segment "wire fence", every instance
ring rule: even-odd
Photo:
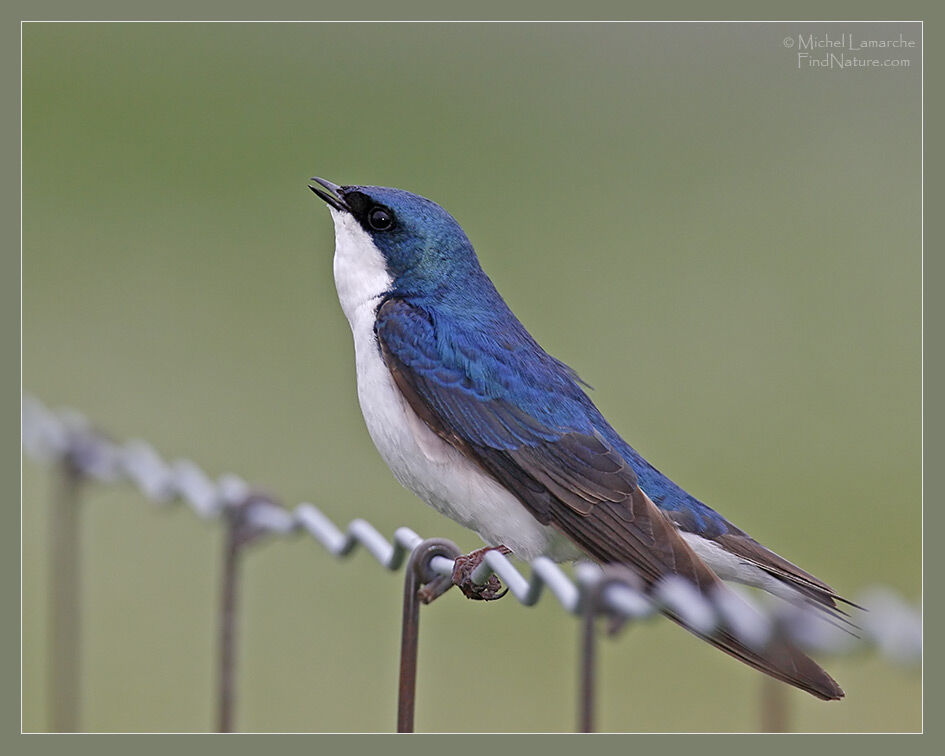
[[[239,562],[241,548],[263,536],[307,535],[335,557],[346,557],[360,547],[368,551],[383,568],[396,571],[407,562],[402,625],[401,671],[398,700],[398,732],[413,732],[420,603],[437,583],[448,586],[459,549],[449,541],[423,538],[408,527],[399,527],[390,540],[364,519],[354,519],[342,530],[311,502],[287,508],[270,496],[258,493],[238,475],[225,474],[213,479],[190,459],[167,461],[145,440],[116,441],[95,427],[79,412],[69,409],[51,410],[36,398],[25,395],[22,406],[22,439],[25,455],[59,469],[60,477],[51,520],[51,730],[78,731],[79,491],[84,479],[108,484],[131,483],[149,500],[160,503],[185,502],[201,519],[221,518],[226,528],[220,606],[217,731],[232,731],[236,683],[235,665]],[[789,638],[810,651],[838,655],[872,649],[894,664],[909,666],[921,663],[922,631],[920,611],[893,591],[879,586],[856,597],[857,603],[867,608],[854,629],[830,620],[814,606],[774,600],[759,601],[745,590],[727,590],[706,597],[684,578],[669,577],[645,594],[631,572],[580,561],[575,566],[573,580],[560,566],[544,556],[531,561],[527,578],[503,553],[489,550],[471,578],[480,585],[497,577],[521,605],[532,606],[548,591],[566,612],[583,616],[578,730],[589,731],[593,728],[595,653],[594,617],[607,614],[614,629],[670,610],[695,632],[707,635],[724,628],[751,647],[760,649],[775,635]],[[782,685],[765,678],[761,728],[768,730],[786,729]]]

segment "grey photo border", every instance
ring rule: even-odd
[[[451,8],[432,2],[399,3],[395,16],[390,6],[370,3],[355,6],[278,1],[261,7],[246,2],[166,2],[156,9],[105,1],[85,3],[81,9],[61,0],[39,4],[12,3],[4,11],[3,77],[11,106],[5,112],[3,162],[8,194],[2,204],[9,249],[21,252],[20,129],[20,38],[22,22],[33,20],[287,20],[591,20],[708,21],[839,20],[919,20],[923,22],[923,85],[927,65],[932,65],[932,82],[940,61],[938,11],[932,2],[877,3],[873,2],[814,3],[805,1],[759,7],[752,2],[719,2],[710,9],[691,0],[671,5],[651,2],[630,8],[614,2],[591,2],[575,7],[561,3],[508,4],[491,1]],[[20,507],[8,506],[0,510],[6,521],[0,529],[5,541],[0,548],[0,585],[7,609],[0,624],[4,697],[2,706],[4,750],[9,753],[45,752],[60,747],[77,753],[161,749],[167,745],[156,740],[160,735],[54,735],[38,738],[20,734]],[[226,736],[226,742],[204,735],[183,735],[187,738],[203,738],[193,745],[211,754],[218,749],[230,754],[259,747],[258,737],[277,738],[280,744],[266,742],[266,747],[379,747],[390,751],[429,749],[454,750],[509,747],[546,752],[576,747],[565,739],[579,735],[417,735],[411,742],[395,740],[397,735],[317,734],[317,742],[295,743],[306,735],[258,735]],[[4,408],[10,453],[1,457],[11,468],[3,478],[18,489],[8,501],[19,502],[20,466],[10,460],[19,460],[19,394],[21,387],[21,255],[12,252],[2,256],[4,267],[0,282],[11,290],[1,296],[3,337],[17,356],[2,362],[1,376],[16,386]],[[923,459],[942,459],[940,422],[927,427],[925,418],[941,419],[941,396],[933,387],[943,385],[942,356],[925,334],[939,332],[942,304],[936,293],[941,256],[923,257]],[[629,735],[594,735],[592,749],[640,748],[665,749],[684,745],[677,739],[700,737],[690,747],[731,752],[737,736]],[[923,666],[923,711],[937,711],[943,700],[939,688],[940,650],[931,645]],[[942,607],[934,590],[923,605],[927,637],[938,637],[942,628]],[[926,476],[923,463],[923,502],[941,500],[941,475]],[[866,740],[864,735],[850,735],[856,739],[850,748],[889,752],[887,736]],[[932,750],[936,741],[934,718],[929,733],[894,746]],[[941,553],[924,551],[924,572],[937,575]],[[932,527],[942,516],[942,507],[924,507],[923,528]],[[798,748],[784,736],[771,736],[764,749]],[[938,147],[924,143],[922,164],[938,165]],[[931,108],[929,124],[940,123],[938,104],[933,97],[922,104]],[[646,742],[623,743],[625,737],[646,738]],[[385,742],[351,742],[371,737],[383,738]],[[924,55],[927,37],[933,40],[928,57]],[[473,737],[488,737],[489,743],[470,742]],[[750,740],[741,747],[755,749],[760,745]],[[923,133],[938,133],[934,126]],[[819,739],[837,735],[811,735]]]

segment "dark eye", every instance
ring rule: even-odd
[[[368,218],[368,223],[373,230],[380,231],[385,231],[390,229],[394,223],[394,218],[392,213],[384,207],[376,206],[369,211]]]

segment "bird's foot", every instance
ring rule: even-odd
[[[487,552],[491,550],[496,550],[503,554],[512,553],[507,547],[502,545],[495,547],[487,547],[474,551],[469,554],[456,557],[451,577],[440,577],[421,588],[418,595],[422,603],[429,604],[454,585],[458,587],[466,597],[471,599],[489,601],[498,599],[505,595],[507,588],[503,590],[501,582],[497,576],[493,575],[483,584],[478,584],[472,581],[472,574],[484,559]]]
[[[506,546],[486,547],[455,558],[452,581],[463,593],[469,599],[489,601],[499,599],[507,593],[508,588],[503,589],[501,582],[496,575],[490,575],[485,584],[478,584],[472,581],[472,574],[480,565],[489,551],[495,550],[502,554],[506,555],[512,552]]]

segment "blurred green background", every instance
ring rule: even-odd
[[[212,474],[232,471],[292,504],[311,500],[339,523],[363,516],[388,535],[401,524],[475,548],[479,539],[428,509],[397,485],[371,445],[357,406],[351,337],[333,290],[329,214],[305,186],[309,176],[406,188],[436,200],[460,220],[501,293],[545,348],[580,371],[605,415],[654,464],[763,542],[852,596],[878,582],[920,599],[920,52],[911,52],[912,69],[801,71],[783,37],[826,29],[816,25],[25,24],[23,31],[23,386],[52,406],[73,405],[119,438],[140,435],[168,456],[189,455]],[[88,730],[205,730],[212,727],[221,528],[180,507],[158,510],[130,488],[92,488],[85,497],[83,532],[82,724]],[[247,554],[240,631],[238,727],[258,731],[389,731],[394,728],[401,581],[363,553],[341,563],[302,537],[262,543]],[[450,594],[423,614],[417,729],[443,731],[568,731],[575,723],[578,623],[549,598],[527,610],[511,599],[483,606]],[[634,628],[603,648],[599,727],[604,730],[756,730],[760,676],[663,620]],[[790,691],[791,726],[802,731],[913,730],[920,728],[920,676],[869,654],[822,661],[848,692],[838,705]],[[23,479],[23,728],[47,729],[47,472],[26,460]],[[920,37],[917,25],[843,28],[861,35]]]

